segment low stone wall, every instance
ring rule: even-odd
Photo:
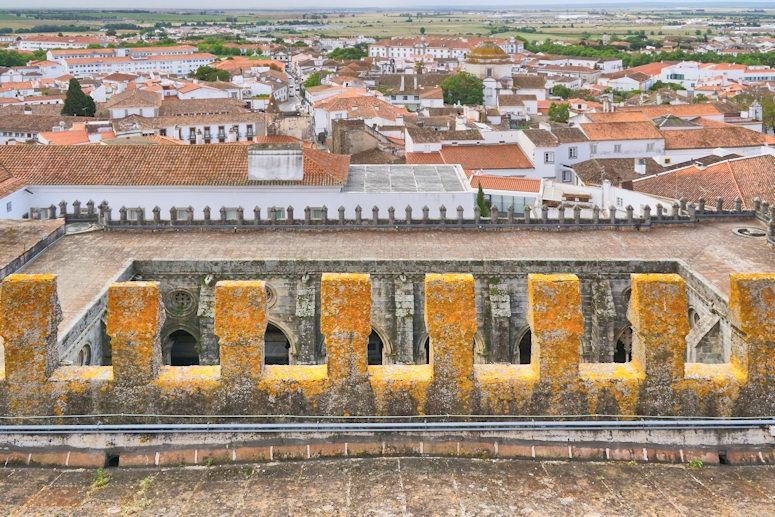
[[[686,287],[682,278],[674,274],[633,274],[629,314],[633,329],[632,362],[593,364],[579,362],[579,346],[584,326],[579,280],[575,275],[528,275],[528,313],[533,339],[530,365],[474,365],[472,339],[476,326],[473,276],[465,274],[427,274],[425,282],[425,320],[431,343],[430,365],[367,366],[366,349],[370,326],[371,280],[367,274],[332,273],[321,276],[321,329],[328,350],[327,365],[266,366],[262,358],[266,323],[266,289],[263,281],[220,281],[215,288],[215,331],[220,339],[220,366],[169,367],[162,364],[159,333],[165,316],[158,282],[128,282],[112,284],[107,295],[107,331],[112,343],[113,366],[58,366],[56,330],[60,316],[53,275],[13,275],[3,280],[0,304],[0,335],[4,337],[5,370],[0,387],[0,415],[11,417],[85,415],[68,423],[95,421],[87,415],[114,414],[118,422],[165,421],[164,415],[201,415],[201,421],[217,420],[217,415],[558,415],[758,416],[775,414],[775,341],[775,274],[733,274],[728,315],[735,339],[728,364],[685,364],[683,354],[689,326]]]

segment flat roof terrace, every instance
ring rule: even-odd
[[[166,259],[170,260],[299,259],[358,260],[422,259],[429,260],[501,259],[520,260],[681,260],[726,296],[729,291],[729,275],[734,272],[769,273],[775,271],[775,248],[766,244],[766,239],[737,235],[734,230],[741,227],[765,228],[763,224],[751,219],[706,221],[693,225],[660,226],[647,231],[538,231],[503,229],[491,231],[461,230],[336,230],[298,231],[266,230],[231,233],[212,231],[185,231],[155,232],[145,231],[97,232],[66,235],[43,252],[20,272],[28,274],[56,274],[63,318],[61,330],[82,311],[89,307],[104,288],[126,269],[133,260]]]

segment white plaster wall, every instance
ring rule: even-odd
[[[0,199],[0,219],[13,219],[22,218],[23,215],[28,212],[30,207],[29,203],[34,197],[28,193],[23,188]],[[8,211],[8,204],[11,203],[11,209]]]

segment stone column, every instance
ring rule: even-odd
[[[124,282],[111,285],[108,290],[106,332],[110,338],[112,350],[113,376],[115,383],[119,385],[143,385],[151,382],[157,378],[162,366],[162,355],[160,337],[160,331],[164,323],[165,315],[159,282]]]
[[[57,326],[61,318],[56,288],[56,277],[52,275],[29,275],[13,274],[3,280],[0,295],[0,328],[4,341],[5,382],[8,389],[8,414],[16,416],[39,414],[52,414],[45,403],[46,386],[48,378],[58,366]]]
[[[477,328],[474,283],[473,276],[469,274],[427,274],[425,281],[425,323],[428,331],[430,343],[430,362],[433,378],[428,390],[425,412],[431,414],[466,414],[477,411],[478,405],[473,377],[473,338]]]
[[[490,342],[490,362],[497,363],[510,363],[510,331],[511,303],[507,288],[507,284],[500,284],[496,283],[489,285],[489,295],[491,323]]]
[[[316,328],[316,292],[315,287],[309,284],[309,277],[305,274],[302,278],[297,281],[295,301],[295,315],[297,319],[296,327],[298,332],[298,339],[295,352],[295,357],[290,358],[292,364],[316,364],[318,360],[316,343],[317,339]]]
[[[243,385],[256,386],[261,376],[264,364],[264,338],[267,326],[266,287],[264,281],[219,281],[215,287],[215,314],[214,331],[220,340],[221,381],[227,385]]]
[[[633,328],[632,363],[646,374],[640,390],[638,406],[638,413],[645,415],[674,415],[680,406],[678,391],[678,385],[684,378],[684,354],[686,346],[686,337],[689,332],[688,305],[685,282],[678,274],[632,274],[631,279],[631,292],[630,303],[627,314]]]
[[[414,325],[413,321],[415,312],[414,295],[414,287],[412,281],[404,277],[400,277],[395,280],[394,284],[395,294],[394,293],[396,325],[395,362],[402,364],[414,364],[414,359],[413,349],[414,345]]]

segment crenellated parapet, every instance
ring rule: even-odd
[[[371,279],[368,274],[332,273],[322,275],[320,290],[320,327],[327,354],[326,365],[266,365],[264,336],[268,316],[266,284],[262,281],[221,281],[214,286],[214,329],[220,345],[220,364],[204,366],[164,366],[159,340],[165,314],[158,282],[124,282],[110,285],[107,298],[107,330],[112,346],[112,366],[58,366],[56,327],[60,317],[53,275],[11,275],[3,281],[0,293],[0,334],[3,339],[4,371],[0,381],[0,409],[5,417],[83,415],[151,415],[155,422],[167,415],[201,415],[203,420],[230,415],[474,415],[612,415],[707,416],[772,415],[775,408],[771,387],[775,379],[775,274],[733,274],[728,311],[735,341],[726,363],[709,365],[685,362],[686,338],[690,331],[685,280],[675,274],[632,274],[628,315],[633,331],[631,359],[624,363],[583,363],[579,357],[584,326],[580,280],[573,274],[532,274],[528,276],[528,320],[532,336],[530,364],[474,364],[474,341],[477,323],[473,275],[465,274],[426,274],[424,318],[431,346],[428,365],[368,365],[366,352],[371,326]],[[122,417],[126,421],[150,417]]]

